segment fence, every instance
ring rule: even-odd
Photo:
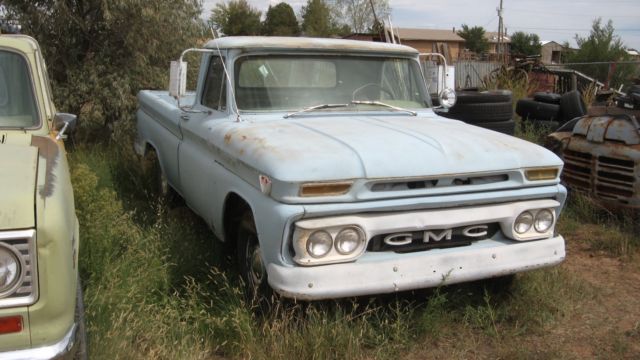
[[[455,84],[456,88],[482,87],[482,80],[493,71],[503,65],[499,62],[479,61],[471,60],[460,60],[455,63]]]

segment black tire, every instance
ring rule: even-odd
[[[535,92],[534,95],[533,99],[536,101],[550,104],[554,104],[559,105],[562,97],[560,94],[543,92]]]
[[[144,175],[146,185],[152,195],[157,196],[169,203],[173,203],[178,196],[169,184],[160,164],[159,159],[155,150],[148,150],[145,154],[142,163],[143,177]]]
[[[75,349],[76,349],[75,353],[73,357],[74,360],[84,360],[88,359],[87,340],[86,327],[84,313],[85,313],[84,308],[83,295],[81,283],[78,276],[76,298],[75,321],[77,325],[76,334],[76,341],[77,343]]]
[[[260,245],[253,216],[250,210],[247,210],[242,216],[238,225],[236,242],[237,246],[237,252],[238,270],[242,279],[247,301],[260,304],[270,300],[272,293],[271,289],[268,283],[266,268],[263,262],[260,249]]]
[[[510,102],[490,103],[481,103],[457,104],[453,107],[449,109],[448,113],[441,114],[446,117],[461,120],[472,124],[488,122],[495,122],[511,120],[513,114],[512,103]]]
[[[556,120],[560,118],[560,106],[558,105],[540,102],[535,101],[530,99],[522,99],[517,102],[516,107],[516,113],[524,120],[530,119],[547,120]]]
[[[575,90],[569,92],[562,95],[560,106],[562,117],[565,122],[573,119],[587,114],[586,107],[579,91]]]
[[[514,136],[515,132],[515,122],[512,120],[507,120],[509,121],[491,122],[473,124],[473,125],[487,129],[499,132],[505,134]]]
[[[470,104],[491,103],[503,103],[512,101],[512,95],[511,91],[505,90],[495,90],[491,91],[485,91],[481,92],[473,91],[462,91],[456,92],[456,105]]]

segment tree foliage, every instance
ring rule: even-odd
[[[108,138],[110,130],[132,129],[137,103],[136,96],[139,90],[166,88],[168,81],[168,69],[170,60],[176,59],[184,48],[194,45],[196,39],[202,37],[204,27],[199,17],[201,10],[199,0],[156,0],[134,1],[124,0],[46,1],[2,0],[3,4],[10,15],[21,23],[23,33],[33,36],[40,42],[47,65],[55,100],[59,110],[78,114],[80,118],[78,139],[91,141]]]
[[[615,35],[615,31],[611,19],[604,26],[600,18],[593,20],[592,28],[588,37],[581,37],[576,34],[575,39],[578,46],[578,50],[567,53],[567,62],[571,63],[592,62],[610,62],[628,60],[628,55],[624,44],[618,35]],[[610,69],[609,65],[605,64],[595,64],[591,65],[576,65],[571,67],[604,82],[607,80]],[[615,71],[612,75],[612,85],[617,86],[622,84],[631,77],[635,67],[627,65],[618,65]]]
[[[270,5],[267,11],[265,20],[262,25],[262,32],[264,35],[279,36],[299,36],[300,30],[293,8],[287,3],[282,2],[272,7]]]
[[[390,15],[391,11],[388,0],[373,0],[372,2],[369,0],[336,0],[336,6],[341,22],[349,26],[349,27],[352,32],[359,33],[369,32],[374,30],[375,23],[374,12],[380,22],[387,18]],[[373,3],[373,8],[372,10],[371,3]]]
[[[231,0],[227,3],[225,2],[216,4],[209,19],[210,24],[219,30],[225,35],[229,36],[240,35],[259,35],[261,28],[261,12],[250,6],[247,0]]]
[[[511,52],[514,54],[523,55],[527,56],[540,55],[541,49],[540,39],[537,34],[529,33],[529,34],[519,31],[512,34],[511,39]]]
[[[458,35],[465,39],[465,47],[470,50],[474,52],[479,54],[487,51],[489,45],[488,41],[485,37],[485,31],[483,27],[478,26],[470,27],[464,23],[462,26],[462,30],[458,31]]]
[[[305,35],[315,37],[328,37],[336,33],[336,23],[334,17],[333,19],[331,8],[322,0],[307,0],[306,5],[302,7],[301,11],[302,25],[302,29]]]

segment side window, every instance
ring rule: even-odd
[[[205,79],[204,88],[202,99],[202,104],[212,109],[218,110],[222,110],[226,109],[226,80],[222,63],[224,59],[217,55],[212,55],[210,59],[206,77]]]

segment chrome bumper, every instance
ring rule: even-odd
[[[555,265],[563,261],[565,257],[565,243],[562,235],[547,239],[523,242],[518,242],[506,239],[494,240],[483,240],[468,246],[403,254],[387,253],[364,256],[354,262],[311,267],[287,266],[269,264],[267,269],[269,282],[272,288],[284,297],[306,300],[313,300],[386,293],[445,285],[500,276]]]
[[[0,359],[7,360],[29,360],[69,359],[73,358],[77,344],[76,338],[77,334],[77,325],[74,323],[69,330],[61,340],[54,344],[40,347],[27,349],[4,352],[0,353]]]

